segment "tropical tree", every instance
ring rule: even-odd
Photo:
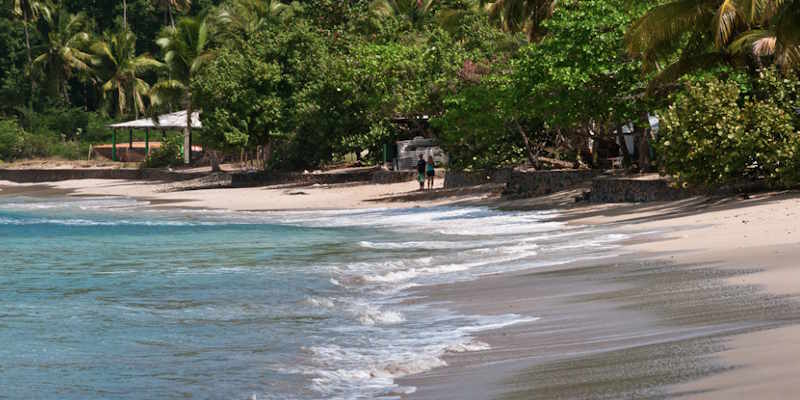
[[[192,0],[153,0],[153,2],[156,7],[164,12],[164,24],[167,24],[167,18],[169,18],[170,25],[174,28],[175,27],[174,12],[175,11],[183,13],[187,11],[191,8]]]
[[[158,82],[151,88],[150,95],[151,103],[158,108],[168,104],[178,104],[186,111],[187,125],[184,140],[184,159],[186,163],[190,162],[190,154],[191,120],[194,109],[194,100],[192,96],[191,85],[192,81],[206,63],[214,57],[209,45],[209,26],[207,18],[193,17],[181,17],[175,27],[168,27],[163,30],[157,42],[164,54],[164,61],[169,71],[169,78]]]
[[[62,7],[57,7],[52,12],[40,14],[39,29],[45,39],[45,52],[33,60],[34,70],[40,74],[47,83],[51,93],[62,95],[65,101],[69,102],[67,84],[69,79],[73,77],[75,73],[83,73],[88,74],[91,70],[90,64],[91,55],[86,51],[90,43],[90,35],[86,31],[87,20],[84,14],[72,14]]]
[[[434,11],[434,7],[438,0],[374,0],[370,7],[372,13],[377,16],[383,18],[393,18],[406,20],[415,25],[425,22],[433,16]]]
[[[136,36],[128,30],[119,33],[105,34],[104,40],[96,42],[90,47],[94,56],[92,62],[103,83],[101,87],[104,99],[110,96],[116,100],[117,115],[123,115],[132,110],[136,119],[144,110],[145,106],[144,99],[150,91],[150,85],[140,76],[144,73],[161,68],[163,64],[146,54],[136,55]]]
[[[28,67],[32,69],[33,62],[30,38],[29,26],[33,22],[42,14],[49,14],[50,10],[45,2],[33,0],[12,0],[12,13],[17,17],[22,19],[25,35],[25,43],[28,63]],[[35,86],[35,79],[31,75],[31,88],[32,96]]]
[[[492,1],[480,0],[487,8],[490,18],[501,26],[503,30],[510,32],[524,32],[527,36],[528,40],[532,42],[536,41],[542,37],[545,33],[542,24],[546,19],[551,17],[557,4],[557,0],[496,0]]]
[[[240,33],[248,37],[268,23],[285,20],[295,15],[301,8],[298,2],[293,2],[290,4],[283,3],[277,0],[232,0],[220,6],[216,16],[217,22],[224,27],[224,31],[231,33]]]
[[[658,82],[672,81],[690,70],[728,61],[739,56],[755,57],[758,63],[765,56],[772,56],[775,63],[788,68],[800,61],[800,11],[796,0],[674,0],[654,7],[632,24],[627,34],[628,52],[644,60],[647,68],[660,70]]]

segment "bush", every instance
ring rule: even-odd
[[[685,90],[673,97],[673,103],[662,116],[660,138],[656,146],[661,158],[661,165],[664,171],[686,184],[710,188],[757,179],[764,179],[773,183],[790,184],[797,182],[797,174],[794,170],[797,163],[797,151],[800,141],[791,115],[769,96],[758,98],[742,94],[738,84],[730,81],[723,82],[714,78],[703,81],[687,83]]]
[[[25,133],[19,126],[16,120],[0,120],[0,160],[7,161],[12,161],[20,157],[23,153],[25,141]]]
[[[173,135],[162,142],[160,147],[152,151],[148,157],[144,161],[143,166],[147,168],[155,168],[180,165],[182,161],[182,152],[183,136]]]

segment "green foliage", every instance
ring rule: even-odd
[[[626,0],[571,0],[560,2],[552,18],[543,23],[549,33],[541,42],[523,49],[514,64],[514,74],[513,101],[510,107],[528,120],[541,120],[552,128],[570,129],[586,126],[593,122],[618,124],[634,119],[647,104],[631,101],[643,87],[639,63],[629,58],[624,50],[624,33],[632,18],[631,10],[625,8]]]
[[[657,148],[661,158],[663,169],[685,183],[703,187],[716,187],[754,179],[765,179],[772,182],[790,184],[799,182],[797,172],[800,142],[796,117],[787,105],[797,104],[797,78],[777,80],[772,72],[765,72],[765,77],[755,82],[756,96],[744,95],[736,81],[721,81],[715,78],[699,82],[688,82],[684,91],[674,96],[673,103],[662,116],[660,138]],[[793,97],[792,101],[786,101],[788,96]]]
[[[439,128],[441,144],[450,157],[450,167],[461,170],[471,169],[476,170],[487,169],[518,164],[525,159],[519,134],[509,128],[510,122],[504,108],[504,102],[508,96],[510,80],[507,76],[491,76],[476,84],[467,85],[444,101],[445,111],[442,116],[433,121],[434,126]]]
[[[173,135],[162,141],[160,147],[151,151],[147,158],[145,160],[143,165],[147,168],[157,168],[171,166],[176,166],[182,163],[182,153],[183,137],[179,135]]]
[[[15,120],[0,120],[0,160],[8,162],[16,159],[23,154],[25,142],[24,132]]]

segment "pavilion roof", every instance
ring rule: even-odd
[[[181,129],[181,130],[186,128],[186,111],[181,111],[173,113],[160,115],[159,114],[157,123],[153,118],[146,118],[130,121],[113,124],[109,125],[110,128],[115,129]],[[202,129],[202,125],[199,116],[199,112],[193,112],[191,125],[192,129]]]

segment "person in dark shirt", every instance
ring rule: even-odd
[[[423,154],[419,154],[419,159],[417,163],[418,180],[420,187],[419,191],[420,190],[424,190],[425,181],[426,161],[424,160],[424,156]]]

